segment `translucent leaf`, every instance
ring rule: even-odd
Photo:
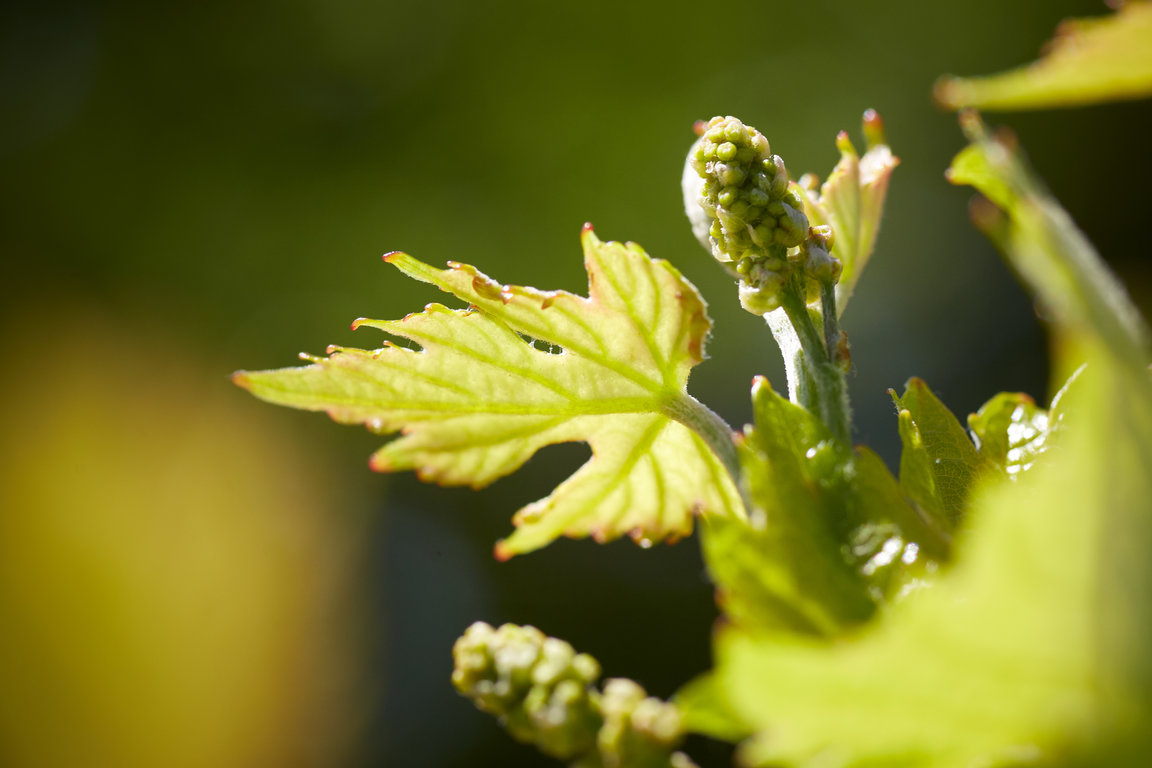
[[[964,511],[968,493],[975,479],[987,468],[985,461],[958,420],[936,397],[922,380],[913,377],[907,384],[903,397],[897,397],[894,390],[889,391],[898,410],[900,435],[903,445],[900,468],[900,482],[905,491],[928,517],[949,531],[959,521]]]
[[[873,252],[883,211],[890,176],[899,161],[886,143],[881,118],[871,109],[864,116],[864,132],[869,148],[861,158],[845,131],[838,134],[836,144],[842,156],[817,193],[808,182],[794,186],[805,202],[805,212],[812,226],[827,224],[832,226],[835,239],[831,254],[842,262],[843,271],[836,289],[838,311],[842,314],[860,276]]]
[[[1152,2],[1135,1],[1125,4],[1113,17],[1069,20],[1060,25],[1042,58],[1028,65],[996,75],[973,78],[943,77],[934,88],[937,101],[947,108],[975,107],[987,109],[1022,109],[1069,106],[1152,95]]]
[[[1147,640],[1152,631],[1152,395],[1141,328],[1122,294],[1059,208],[1043,195],[1003,145],[982,146],[982,133],[964,157],[983,191],[1004,208],[1000,219],[983,212],[981,219],[1046,306],[1053,307],[1059,369],[1083,365],[1073,386],[1066,386],[1050,411],[1061,435],[1016,481],[982,482],[974,491],[962,540],[956,546],[954,564],[933,585],[890,607],[854,638],[837,641],[730,627],[719,632],[713,694],[758,734],[742,751],[746,762],[756,765],[845,766],[906,765],[948,768],[977,765],[1145,766],[1152,747],[1152,659]]]
[[[1010,478],[1014,478],[1031,467],[1037,457],[1046,450],[1049,431],[1049,416],[1046,410],[1037,406],[1031,397],[1022,393],[1000,393],[983,405],[978,412],[969,416],[969,427],[978,442],[980,455]]]
[[[1096,521],[1095,537],[1084,539],[1079,548],[1088,550],[1092,571],[1082,578],[1091,586],[1093,602],[1082,612],[1092,619],[1099,701],[1098,728],[1115,733],[1123,755],[1143,753],[1142,758],[1125,764],[1143,765],[1152,751],[1152,657],[1146,641],[1152,633],[1152,503],[1152,388],[1147,367],[1152,358],[1147,327],[1119,283],[1065,213],[1032,176],[1016,152],[1014,143],[1001,136],[990,136],[972,115],[963,123],[972,143],[954,160],[949,179],[974,185],[991,201],[973,209],[975,222],[995,241],[1045,308],[1054,326],[1061,371],[1080,369],[1072,386],[1066,386],[1051,408],[1050,419],[1059,425],[1060,446],[1075,439],[1077,422],[1090,424],[1092,445],[1084,449],[1078,463],[1068,461],[1068,473],[1097,493],[1080,511]],[[1069,402],[1091,404],[1090,418],[1076,422]],[[1070,494],[1068,499],[1054,496],[1054,506],[1065,513],[1080,500]]]
[[[1126,387],[1102,359],[1088,387],[1080,388],[1065,440],[1016,482],[983,486],[974,502],[973,525],[959,551],[959,562],[930,589],[915,591],[854,640],[836,643],[729,627],[718,634],[715,696],[760,734],[743,748],[746,761],[755,765],[871,766],[876,765],[956,766],[1012,764],[1063,758],[1071,764],[1144,765],[1148,738],[1147,557],[1152,478],[1147,471],[1152,445],[1152,411],[1142,404],[1135,424],[1125,403],[1109,398]],[[1104,566],[1125,550],[1142,571],[1122,573]]]
[[[433,284],[472,305],[468,310],[453,310],[436,304],[398,321],[357,320],[356,326],[369,326],[420,345],[420,351],[390,344],[376,351],[336,348],[307,367],[236,374],[236,382],[264,400],[298,408],[325,411],[341,423],[362,423],[378,433],[403,432],[373,455],[372,468],[383,471],[415,469],[422,479],[450,485],[483,486],[520,468],[539,448],[558,442],[587,441],[594,457],[549,496],[518,511],[516,532],[496,546],[500,558],[540,548],[559,536],[593,536],[602,542],[627,534],[643,544],[688,535],[695,512],[743,513],[724,461],[725,447],[731,453],[730,438],[717,418],[684,392],[690,369],[703,359],[703,343],[710,326],[704,303],[693,286],[666,262],[650,259],[637,245],[602,242],[586,227],[583,238],[590,297],[500,284],[468,265],[454,264],[441,271],[399,252],[384,258],[410,277]]]
[[[974,222],[1006,253],[1025,284],[1043,305],[1046,313],[1065,334],[1098,336],[1103,347],[1122,357],[1130,367],[1146,367],[1150,358],[1148,328],[1119,282],[1065,212],[1030,174],[1009,135],[990,135],[974,114],[965,114],[961,122],[972,143],[955,157],[947,175],[951,182],[975,186],[990,202],[973,207]]]
[[[700,531],[710,575],[716,584],[719,604],[729,620],[742,627],[832,637],[869,619],[882,601],[901,592],[947,556],[947,538],[928,524],[907,502],[895,479],[876,455],[862,448],[854,452],[834,440],[815,416],[778,395],[762,377],[753,387],[755,426],[747,428],[739,449],[753,509],[747,520],[731,518],[709,520]]]

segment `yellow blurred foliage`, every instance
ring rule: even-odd
[[[355,684],[358,640],[350,575],[357,561],[356,522],[341,505],[338,480],[290,434],[274,426],[280,413],[266,412],[229,384],[226,371],[197,366],[154,340],[131,339],[122,329],[88,318],[65,342],[24,351],[0,385],[0,765],[30,768],[45,766],[196,767],[331,765],[337,763],[364,704]]]

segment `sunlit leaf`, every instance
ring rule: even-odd
[[[1152,632],[1152,442],[1152,394],[1148,366],[1152,358],[1147,327],[1120,284],[1065,213],[1032,176],[1009,139],[988,134],[976,118],[969,115],[964,124],[972,143],[954,161],[948,178],[977,187],[991,202],[974,209],[974,220],[1001,249],[1053,320],[1061,371],[1078,370],[1073,384],[1066,386],[1052,404],[1050,419],[1059,425],[1060,445],[1078,438],[1070,402],[1091,404],[1091,449],[1085,449],[1078,463],[1068,462],[1068,473],[1095,487],[1097,497],[1080,512],[1097,520],[1096,536],[1081,541],[1094,570],[1083,578],[1091,586],[1093,602],[1083,612],[1093,622],[1098,700],[1097,727],[1115,735],[1122,757],[1142,753],[1142,758],[1126,764],[1143,765],[1152,751],[1152,656],[1146,641]],[[1054,500],[1054,506],[1067,513],[1076,498]],[[1085,381],[1098,383],[1084,396]]]
[[[358,320],[356,326],[369,326],[420,345],[420,351],[390,344],[376,351],[336,348],[306,367],[237,374],[236,381],[261,399],[298,408],[327,411],[337,422],[365,424],[378,433],[403,432],[373,455],[372,466],[381,471],[415,469],[422,479],[450,485],[483,486],[518,469],[539,449],[555,442],[586,441],[594,457],[545,499],[524,507],[515,515],[516,532],[496,546],[501,559],[542,547],[559,536],[593,536],[603,541],[626,534],[643,543],[687,536],[695,513],[742,514],[740,501],[724,464],[723,443],[731,441],[716,418],[684,391],[690,369],[702,360],[704,339],[710,327],[704,303],[693,286],[666,262],[650,259],[637,245],[600,242],[587,227],[583,239],[590,297],[500,284],[465,264],[438,270],[399,252],[385,259],[412,278],[433,284],[472,306],[458,311],[434,304],[399,321]]]
[[[846,132],[841,132],[835,141],[842,156],[818,192],[803,178],[803,184],[793,186],[805,201],[805,212],[812,226],[825,224],[832,225],[835,238],[832,253],[842,263],[843,271],[836,289],[838,311],[842,313],[874,249],[882,215],[890,176],[899,161],[886,143],[881,118],[871,109],[864,115],[864,132],[868,147],[864,155],[860,157]]]
[[[991,203],[973,207],[974,222],[1006,253],[1023,280],[1064,333],[1097,335],[1104,347],[1123,358],[1131,367],[1146,367],[1150,358],[1147,326],[1120,283],[1066,213],[1028,172],[1010,136],[989,134],[976,116],[968,113],[961,121],[972,143],[955,157],[947,175],[951,182],[975,186]]]
[[[946,108],[976,107],[986,109],[1022,109],[1069,106],[1120,99],[1138,98],[1152,95],[1152,3],[1136,0],[1126,3],[1113,17],[1069,20],[1060,25],[1042,57],[1031,64],[996,75],[972,78],[943,77],[936,85],[935,98]]]
[[[1152,397],[1142,324],[1087,244],[1005,147],[977,134],[962,167],[1002,209],[998,217],[984,211],[980,219],[1052,314],[1059,371],[1083,365],[1073,385],[1065,387],[1048,414],[1059,423],[1059,435],[1014,482],[990,472],[974,489],[953,565],[928,589],[918,590],[884,610],[855,637],[835,640],[731,626],[720,631],[711,694],[758,734],[741,749],[745,762],[755,765],[832,766],[900,765],[945,768],[979,765],[1145,766],[1152,747],[1152,658],[1146,641],[1152,631]],[[1000,423],[1012,396],[989,407],[990,422]]]
[[[1031,397],[1023,393],[1000,393],[983,405],[978,412],[970,415],[968,421],[969,427],[979,444],[979,454],[1009,477],[1016,477],[1031,467],[1036,458],[1046,450],[1049,430],[1049,416],[1046,410],[1037,406]]]
[[[898,410],[900,435],[903,445],[900,468],[900,482],[905,491],[929,517],[949,529],[961,518],[972,483],[986,467],[986,462],[954,415],[936,397],[922,380],[914,378],[907,383],[904,395],[898,398],[893,390],[889,391]]]
[[[747,428],[739,449],[753,509],[747,520],[732,518],[709,520],[701,529],[706,562],[717,589],[719,604],[730,622],[745,628],[833,637],[869,619],[881,602],[905,589],[947,556],[947,536],[935,529],[912,508],[883,462],[866,448],[852,451],[833,439],[814,415],[775,393],[765,379],[757,379],[753,389],[755,426]]]
[[[1098,750],[1103,742],[1116,761],[1095,764],[1141,765],[1134,744],[1147,737],[1147,651],[1133,631],[1146,629],[1147,582],[1124,583],[1117,572],[1100,567],[1126,547],[1149,555],[1149,540],[1127,542],[1124,535],[1147,533],[1152,480],[1147,470],[1152,433],[1152,411],[1142,406],[1127,435],[1117,438],[1132,417],[1126,404],[1108,397],[1122,382],[1102,357],[1089,387],[1078,388],[1076,409],[1063,442],[1016,482],[982,487],[973,505],[974,522],[959,550],[959,562],[930,589],[917,591],[891,608],[857,640],[837,643],[730,628],[719,633],[717,684],[728,695],[722,700],[761,734],[744,749],[752,765],[869,765],[960,766],[1025,762]],[[1100,623],[1106,615],[1124,623]]]

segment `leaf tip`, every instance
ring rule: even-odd
[[[501,562],[506,562],[512,558],[517,553],[507,542],[507,540],[501,539],[494,544],[493,553],[495,559]]]
[[[951,111],[958,109],[961,105],[958,95],[958,78],[951,75],[943,75],[936,80],[932,87],[932,97],[935,104],[938,108]]]
[[[853,145],[847,132],[842,130],[837,134],[835,143],[837,148],[842,154],[849,155],[855,155],[856,153]]]
[[[593,249],[601,243],[594,231],[593,226],[590,222],[585,222],[581,230],[581,240],[586,256]]]
[[[246,390],[250,390],[251,386],[251,382],[249,372],[244,370],[239,370],[232,373],[230,377],[232,383]]]
[[[863,113],[862,122],[862,126],[867,149],[887,144],[884,121],[878,112],[874,108],[869,108]]]
[[[387,263],[392,263],[408,255],[400,251],[390,251],[392,252],[385,253],[382,258]]]

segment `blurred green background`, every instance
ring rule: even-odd
[[[856,366],[851,382],[859,439],[894,460],[897,430],[885,389],[918,374],[962,417],[999,389],[1046,393],[1046,343],[1030,302],[965,216],[969,190],[949,187],[941,174],[962,142],[954,117],[932,107],[929,89],[939,74],[983,74],[1032,60],[1061,17],[1107,12],[1097,0],[838,3],[513,2],[316,0],[7,3],[0,13],[1,338],[7,351],[0,396],[0,764],[27,766],[549,766],[452,693],[451,642],[473,620],[529,622],[599,657],[608,675],[631,676],[662,697],[708,666],[713,605],[694,540],[643,552],[629,543],[564,542],[500,565],[489,554],[517,507],[542,495],[587,457],[582,446],[548,448],[517,475],[479,493],[423,487],[410,476],[371,476],[365,462],[379,439],[321,418],[264,406],[228,383],[231,370],[293,365],[297,351],[320,352],[330,343],[376,347],[380,336],[348,330],[354,317],[395,318],[442,297],[380,263],[382,252],[401,248],[428,262],[469,261],[502,281],[584,291],[578,229],[589,220],[603,239],[633,240],[677,265],[709,299],[715,326],[709,361],[694,372],[690,390],[735,425],[749,418],[748,387],[757,372],[784,386],[781,362],[761,322],[738,309],[734,287],[693,240],[682,212],[678,179],[694,119],[732,113],[763,130],[794,173],[831,170],[837,130],[856,132],[864,108],[879,109],[901,166],[895,174],[877,252],[845,317]],[[1138,102],[1074,111],[989,116],[1015,129],[1040,173],[1147,308],[1149,267],[1138,225],[1146,219],[1152,107]],[[698,741],[690,747],[702,764],[727,764],[725,749]]]

